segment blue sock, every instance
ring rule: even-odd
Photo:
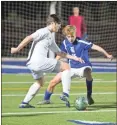
[[[53,93],[46,90],[45,93],[44,100],[50,100],[50,98],[52,94]]]
[[[29,103],[23,102],[21,103],[23,104],[27,104]]]
[[[87,96],[90,97],[92,94],[92,84],[93,80],[89,81],[86,79],[87,92]]]
[[[63,92],[63,96],[64,95],[68,97],[70,96],[68,94]]]

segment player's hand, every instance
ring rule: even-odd
[[[18,48],[16,48],[12,47],[11,50],[11,54],[17,53],[18,52]]]
[[[79,58],[79,62],[84,63],[85,63],[83,59],[81,58]]]
[[[83,59],[81,58],[75,57],[74,59],[75,61],[79,61],[81,63],[85,63]]]
[[[107,58],[111,59],[112,61],[114,57],[111,55],[107,55]]]

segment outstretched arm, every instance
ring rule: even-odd
[[[105,50],[101,47],[97,45],[93,44],[92,49],[95,50],[96,50],[102,53],[108,58],[112,60],[113,58],[113,56],[107,53],[106,50]]]
[[[13,47],[12,46],[11,51],[12,55],[14,53],[20,52],[19,51],[24,48],[27,44],[33,40],[32,36],[30,36],[32,35],[28,36],[25,38],[24,39],[17,47]]]
[[[61,58],[66,58],[70,59],[81,62],[82,64],[84,62],[81,58],[67,54],[66,52],[60,50],[60,49],[54,41],[52,45],[51,43],[51,46],[49,46],[50,49],[57,54],[58,57],[55,59],[59,60]]]
[[[81,58],[67,54],[67,53],[61,51],[61,52],[56,53],[57,55],[56,59],[60,60],[58,59],[63,58],[65,58],[70,59],[81,62],[82,63],[84,63],[84,59],[83,61]]]

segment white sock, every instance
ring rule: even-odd
[[[64,93],[68,94],[69,97],[70,88],[71,82],[71,77],[70,72],[71,74],[70,70],[66,70],[62,72],[62,76],[61,81],[62,79],[63,92]]]
[[[33,98],[39,90],[40,89],[40,85],[36,82],[33,84],[32,84],[28,91],[28,92],[25,97],[23,101],[25,103],[29,103]]]

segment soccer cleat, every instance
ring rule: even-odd
[[[60,99],[66,103],[66,107],[70,107],[70,103],[67,96],[63,95],[62,96],[61,94]]]
[[[50,100],[45,100],[38,102],[37,105],[50,104],[51,104]]]
[[[88,97],[87,98],[88,104],[90,105],[94,104],[94,101],[92,97],[90,96]]]
[[[21,103],[19,106],[19,108],[35,108],[35,107],[27,103]]]

